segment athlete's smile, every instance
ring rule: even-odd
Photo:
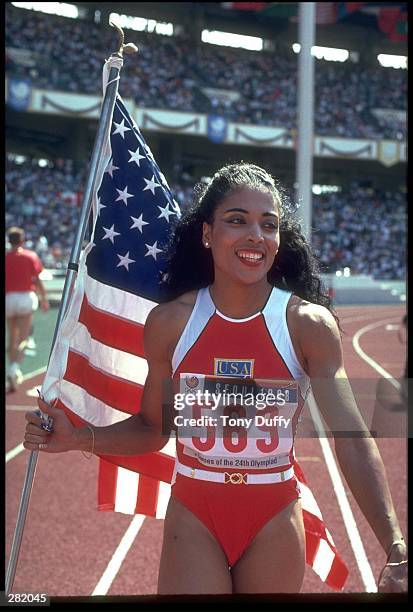
[[[265,258],[265,254],[260,251],[248,249],[241,249],[236,251],[237,257],[241,260],[244,265],[255,267],[261,265]]]

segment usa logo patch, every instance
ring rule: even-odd
[[[253,377],[254,371],[254,359],[236,359],[214,358],[214,375],[219,376],[224,376],[246,378]]]

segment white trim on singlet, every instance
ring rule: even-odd
[[[230,322],[236,323],[240,323],[247,322],[253,319],[262,314],[262,312],[260,311],[248,317],[244,318],[232,318],[225,315],[218,310],[213,301],[212,297],[210,293],[209,288],[207,288],[207,290],[209,298],[214,306],[216,314],[222,318],[223,319]]]
[[[242,323],[247,322],[261,315],[261,312],[258,312],[251,316],[246,318],[241,319],[237,319],[231,318],[227,316],[222,313],[217,309],[215,311],[218,316],[223,319],[230,322],[235,323]]]
[[[195,343],[201,334],[210,319],[215,312],[215,307],[209,293],[208,288],[203,288],[198,291],[196,301],[190,317],[175,348],[172,360],[172,372],[174,374],[187,353]]]
[[[196,299],[191,315],[176,346],[172,360],[172,369],[174,374],[187,353],[197,341],[212,316],[216,313],[225,320],[238,323],[246,322],[260,315],[263,316],[267,329],[276,349],[282,358],[293,378],[299,382],[302,394],[305,398],[310,385],[310,380],[299,362],[292,343],[287,323],[287,306],[292,293],[274,287],[262,311],[243,319],[233,319],[225,316],[217,310],[207,287],[199,290]]]
[[[310,386],[310,379],[300,364],[293,346],[287,323],[287,306],[292,294],[293,293],[274,287],[267,303],[262,312],[268,331],[276,348],[288,369],[294,379],[298,381],[304,398]]]

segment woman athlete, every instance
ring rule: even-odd
[[[54,433],[45,432],[36,413],[28,412],[24,448],[51,453],[91,449],[93,432],[95,454],[134,455],[161,450],[169,438],[162,415],[163,382],[172,379],[181,392],[225,381],[265,380],[268,387],[297,388],[288,405],[289,424],[282,432],[280,427],[240,426],[234,431],[216,422],[198,430],[177,428],[177,458],[170,502],[166,514],[158,586],[158,594],[261,593],[300,592],[305,569],[305,538],[299,488],[293,469],[293,443],[298,418],[310,384],[320,411],[330,430],[343,433],[335,438],[335,449],[339,464],[353,494],[388,558],[379,577],[379,591],[398,592],[407,590],[407,549],[395,514],[381,456],[360,415],[345,373],[338,321],[327,294],[323,293],[314,256],[287,208],[270,174],[255,165],[242,163],[221,168],[176,227],[166,282],[172,299],[152,309],[145,326],[145,351],[149,367],[140,413],[112,426],[74,428],[64,413],[39,399],[39,408],[54,419]],[[264,414],[281,415],[282,408],[266,408]],[[205,416],[206,410],[194,405],[192,415]],[[246,417],[247,407],[237,406],[236,415]],[[235,413],[231,406],[225,416]]]

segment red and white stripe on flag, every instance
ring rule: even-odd
[[[348,576],[349,572],[344,562],[338,553],[330,533],[326,528],[324,522],[321,512],[315,498],[308,485],[301,468],[296,460],[294,466],[295,474],[300,485],[304,524],[306,539],[306,561],[320,578],[324,582],[333,589],[338,590],[342,589]]]
[[[98,481],[98,509],[102,511],[112,511],[130,514],[137,514],[164,519],[170,495],[170,484],[134,471],[126,469],[106,460],[100,459]],[[173,466],[175,453],[175,440],[171,439],[160,454],[169,462],[164,464]]]

